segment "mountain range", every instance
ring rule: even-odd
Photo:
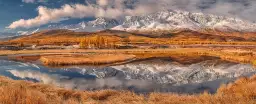
[[[183,29],[187,29],[195,31],[209,30],[216,30],[226,32],[255,32],[256,30],[256,24],[251,22],[242,20],[237,18],[233,18],[208,14],[198,13],[193,13],[184,11],[174,10],[165,10],[167,11],[162,11],[146,15],[138,16],[126,16],[122,18],[118,19],[96,18],[95,20],[86,22],[82,22],[78,24],[66,25],[50,25],[49,28],[62,29],[66,29],[78,31],[84,31],[88,32],[97,31],[108,29],[116,30],[129,31],[157,31],[161,30],[168,31],[173,31]]]
[[[256,23],[255,23],[237,18],[233,18],[229,17],[212,15],[213,14],[193,13],[184,11],[176,10],[165,10],[154,13],[145,15],[137,16],[126,16],[122,18],[114,19],[105,18],[99,17],[94,20],[90,21],[83,21],[79,23],[75,24],[52,24],[47,26],[43,28],[38,28],[34,30],[24,31],[18,31],[17,34],[20,35],[27,35],[32,34],[38,32],[42,30],[65,29],[74,31],[79,32],[93,32],[100,31],[108,29],[111,30],[115,30],[140,33],[154,34],[173,33],[173,32],[186,30],[199,32],[202,33],[212,34],[230,35],[230,33],[235,33],[235,35],[242,35],[239,33],[249,33],[250,39],[256,31]]]

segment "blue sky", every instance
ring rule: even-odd
[[[26,5],[25,7],[25,4],[18,0],[0,0],[0,14],[1,12],[0,21],[0,31],[3,31],[4,28],[14,21],[15,21],[21,18],[29,18],[36,15],[36,13],[35,8],[38,6],[34,5]],[[20,5],[24,5],[23,7]]]
[[[0,0],[0,32],[4,32],[6,29],[5,27],[9,26],[11,23],[20,19],[27,19],[36,17],[38,14],[37,10],[38,6],[45,6],[51,8],[58,8],[65,4],[73,4],[80,3],[78,4],[82,4],[86,3],[84,1],[86,0],[45,0],[45,2],[36,2],[36,0],[35,1],[34,3],[29,2],[29,3],[24,2],[21,0]]]

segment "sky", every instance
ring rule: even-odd
[[[86,2],[83,0],[0,0],[0,32],[10,31],[11,30],[16,30],[7,28],[10,24],[18,20],[23,19],[28,19],[36,17],[38,14],[38,10],[37,10],[39,6],[44,6],[48,8],[59,8],[63,5],[68,4],[72,4],[76,3],[80,4],[84,4]],[[29,29],[27,28],[20,28],[23,29]]]
[[[175,9],[187,11],[192,12],[201,12],[209,14],[221,15],[226,16],[244,19],[245,20],[255,22],[256,20],[256,0],[0,0],[0,32],[11,31],[24,30],[29,29],[36,28],[54,23],[67,23],[90,20],[92,18],[100,17],[111,18],[117,19],[129,15],[138,15],[147,14],[167,9]]]

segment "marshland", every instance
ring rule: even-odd
[[[1,67],[0,74],[6,77],[1,77],[0,84],[1,91],[4,93],[11,90],[12,92],[1,97],[3,103],[8,102],[13,100],[17,103],[25,102],[30,103],[38,102],[43,103],[57,103],[61,102],[70,103],[150,103],[154,104],[157,103],[189,103],[202,104],[214,102],[219,103],[227,103],[231,101],[244,103],[245,102],[254,102],[254,94],[252,86],[254,82],[254,77],[248,78],[256,74],[256,59],[255,46],[253,41],[245,41],[227,42],[196,40],[185,40],[179,41],[160,38],[139,37],[133,35],[126,37],[108,34],[102,36],[95,34],[85,36],[81,33],[73,33],[75,36],[57,34],[53,37],[59,36],[59,40],[51,40],[52,35],[44,36],[44,32],[15,39],[1,42],[2,47],[0,51],[0,65]],[[27,100],[14,100],[16,96],[21,96],[16,99],[29,99]],[[234,100],[230,96],[244,100]],[[39,97],[35,98],[30,95],[38,95]],[[71,40],[64,41],[67,37]],[[253,92],[247,93],[250,89]],[[116,96],[123,96],[121,99]],[[240,86],[234,86],[239,83]],[[9,87],[11,86],[20,86],[18,87]],[[245,86],[241,86],[242,82]],[[21,93],[25,95],[18,95]]]
[[[0,0],[0,104],[256,104],[256,8],[256,0]]]

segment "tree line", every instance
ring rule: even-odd
[[[116,44],[115,46],[116,43],[110,39],[109,39],[105,37],[96,35],[97,36],[87,37],[83,38],[80,43],[80,48],[87,49],[99,49],[112,48],[116,48]]]

